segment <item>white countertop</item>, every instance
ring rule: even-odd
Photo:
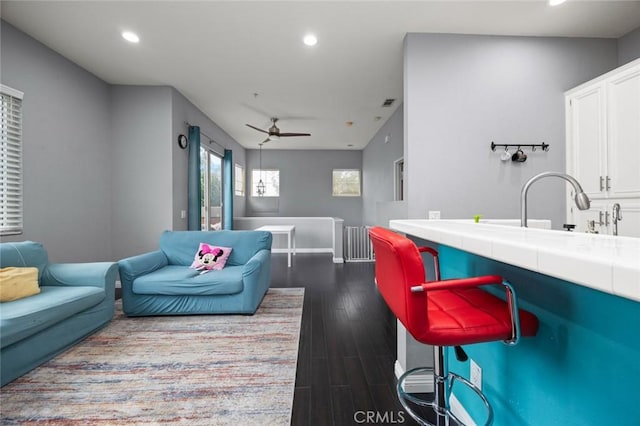
[[[640,238],[613,236],[499,225],[487,223],[475,223],[469,220],[390,220],[391,229],[426,240],[439,243],[499,261],[562,279],[632,300],[640,301]]]

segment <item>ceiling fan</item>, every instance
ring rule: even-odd
[[[271,118],[272,126],[268,130],[264,130],[249,124],[245,125],[249,127],[260,132],[268,134],[267,139],[263,143],[273,140],[277,140],[281,137],[288,137],[309,136],[312,134],[308,133],[281,133],[279,129],[276,124],[279,118]]]

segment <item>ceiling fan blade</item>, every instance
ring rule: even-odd
[[[250,125],[251,124],[247,124],[245,125],[253,129],[263,133],[269,134],[269,132],[254,126]]]
[[[272,139],[268,138],[266,139],[262,142],[258,145],[262,145],[270,141]]]
[[[283,137],[287,137],[304,136],[311,136],[311,134],[309,133],[280,133],[279,136]]]

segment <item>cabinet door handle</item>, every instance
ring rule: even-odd
[[[599,190],[602,191],[604,190],[604,178],[605,177],[601,176],[599,178]]]
[[[605,188],[608,192],[611,188],[611,179],[608,175],[606,178],[606,183]]]
[[[609,224],[609,213],[608,211],[604,212],[603,211],[599,211],[598,213],[599,215],[599,219],[598,224],[601,226],[608,226]]]

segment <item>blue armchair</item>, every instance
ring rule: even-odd
[[[127,316],[204,314],[254,314],[270,285],[271,277],[271,253],[272,233],[261,231],[165,231],[160,237],[159,250],[124,259],[118,262],[122,288],[123,310]],[[203,273],[190,267],[200,243],[233,248],[224,269]]]

